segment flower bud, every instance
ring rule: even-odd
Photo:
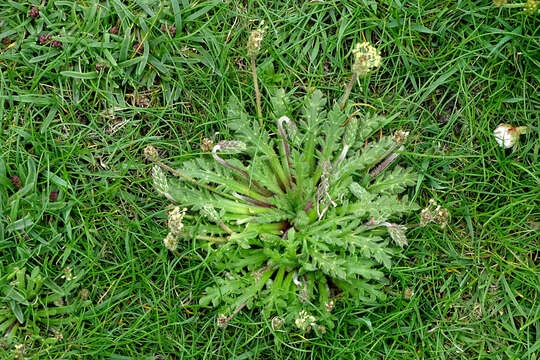
[[[209,205],[206,205],[201,208],[200,213],[208,219],[212,221],[216,222],[220,221],[219,215],[218,213],[213,206]]]
[[[213,148],[213,152],[221,151],[225,151],[231,153],[237,153],[242,152],[246,150],[246,145],[244,142],[233,140],[225,140],[220,142]]]
[[[494,132],[495,139],[499,146],[505,148],[510,148],[516,145],[519,141],[519,137],[521,134],[525,134],[527,130],[527,126],[515,127],[509,124],[499,124]]]
[[[155,166],[152,169],[152,175],[154,187],[156,188],[157,192],[163,195],[167,193],[168,193],[169,189],[167,179],[161,168],[157,165],[153,165]]]
[[[272,318],[271,323],[272,329],[276,331],[277,330],[281,329],[282,326],[284,322],[284,320],[277,316]]]

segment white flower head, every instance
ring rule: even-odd
[[[509,124],[503,124],[498,125],[494,132],[494,136],[496,141],[499,146],[505,148],[505,149],[510,148],[516,146],[519,141],[519,136],[527,132],[527,127],[523,126],[519,127],[515,127]]]
[[[295,319],[295,325],[300,329],[303,331],[308,332],[310,331],[312,327],[316,326],[316,318],[308,313],[304,310],[303,310],[299,312],[298,316],[299,317]]]
[[[183,221],[183,219],[187,210],[186,208],[182,209],[181,211],[178,206],[169,212],[168,219],[168,225],[170,230],[172,234],[176,235],[180,235],[184,226]]]
[[[168,235],[164,238],[163,242],[165,247],[171,251],[175,251],[177,248],[178,244],[178,240],[176,236],[172,233],[168,233]]]
[[[353,50],[354,60],[352,67],[352,71],[357,74],[358,77],[362,77],[367,75],[371,71],[375,69],[380,66],[382,59],[379,51],[367,41],[362,43],[357,43]]]

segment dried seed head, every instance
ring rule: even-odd
[[[316,327],[316,331],[321,334],[325,334],[326,333],[326,329],[325,326],[321,325],[319,325]]]
[[[393,139],[396,143],[400,144],[404,144],[406,141],[410,132],[406,131],[399,130],[395,132]]]
[[[261,48],[262,42],[263,41],[266,29],[265,27],[261,27],[257,29],[252,31],[248,40],[247,45],[247,52],[249,56],[256,56],[259,52]],[[261,22],[262,26],[264,22]]]
[[[408,287],[407,287],[404,292],[404,298],[408,300],[410,300],[414,295],[414,293],[412,289]]]
[[[35,19],[39,18],[40,16],[40,12],[38,7],[34,6],[33,6],[29,9],[28,14],[29,16]]]
[[[281,329],[282,325],[283,327],[284,320],[281,318],[276,316],[272,318],[271,323],[272,329],[275,331]]]
[[[526,13],[532,15],[538,10],[538,1],[536,0],[528,0],[525,4],[523,10]]]
[[[85,288],[84,288],[80,291],[79,295],[82,300],[88,300],[89,298],[89,290]]]
[[[225,328],[227,325],[229,321],[229,319],[226,315],[222,314],[220,314],[217,318],[217,325],[222,328]]]
[[[204,152],[209,152],[211,151],[213,147],[213,143],[212,139],[206,138],[204,138],[201,143],[200,146],[201,150]]]
[[[493,2],[494,6],[499,7],[500,7],[507,4],[507,0],[493,0]]]
[[[148,145],[144,148],[143,153],[144,155],[147,160],[152,162],[160,160],[159,159],[159,155],[157,150],[152,145]]]
[[[375,69],[380,66],[382,59],[378,50],[368,42],[361,43],[357,43],[353,50],[354,60],[352,67],[352,71],[357,74],[358,77],[362,77],[367,75],[371,71]]]
[[[117,35],[119,31],[119,30],[117,26],[114,26],[110,28],[109,32],[112,34]]]
[[[184,226],[183,221],[183,219],[187,210],[186,208],[185,208],[181,210],[178,206],[169,212],[168,219],[168,225],[170,230],[172,234],[176,235],[180,235]]]
[[[177,237],[173,234],[172,233],[168,233],[168,235],[164,238],[163,242],[165,247],[171,251],[175,251],[177,249],[178,245],[178,241]]]
[[[2,40],[2,44],[4,45],[8,45],[10,42],[11,41],[9,37],[4,37]]]
[[[143,45],[141,45],[143,44],[139,42],[133,45],[133,49],[135,53],[141,53],[144,49]]]

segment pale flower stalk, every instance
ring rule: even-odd
[[[265,27],[259,27],[261,28],[252,31],[248,40],[247,45],[247,53],[250,58],[251,68],[253,78],[256,100],[257,113],[260,127],[264,126],[263,125],[262,118],[262,112],[260,94],[258,84],[255,59],[262,47],[262,42],[264,38],[265,32]],[[264,21],[260,23],[263,25]]]

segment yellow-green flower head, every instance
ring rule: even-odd
[[[378,50],[368,42],[361,43],[357,43],[353,50],[354,60],[352,67],[352,71],[357,74],[358,77],[362,77],[367,75],[371,71],[375,69],[380,66],[382,59]]]
[[[525,3],[523,11],[527,13],[528,14],[534,14],[538,9],[538,1],[536,0],[529,0]]]
[[[493,0],[493,4],[497,7],[500,7],[507,4],[507,0]]]

